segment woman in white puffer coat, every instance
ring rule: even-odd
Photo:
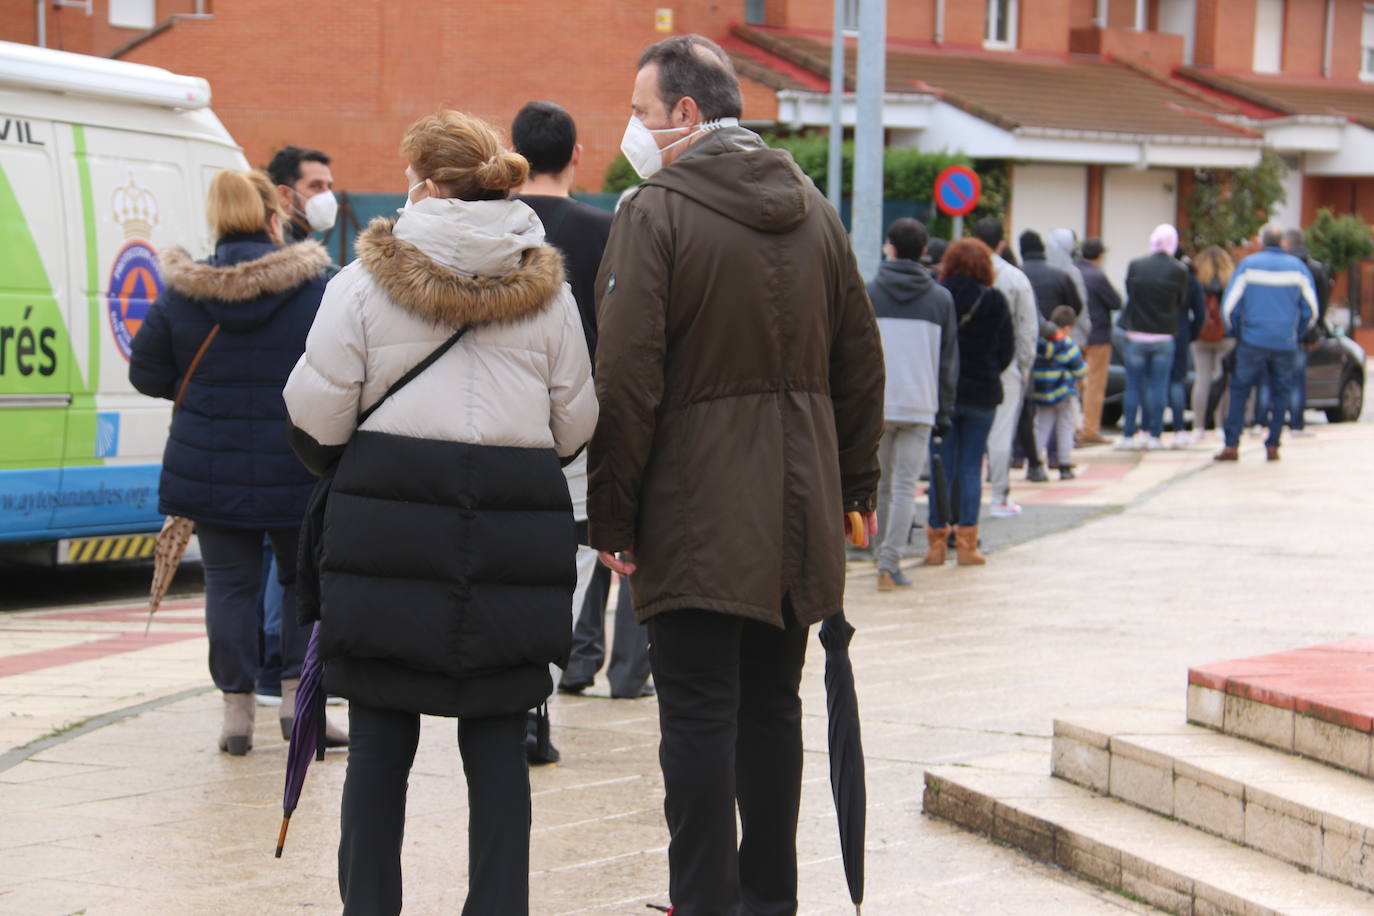
[[[559,465],[591,438],[597,408],[581,321],[557,252],[544,243],[542,225],[528,205],[505,198],[528,174],[524,158],[502,150],[495,132],[479,119],[448,111],[419,120],[404,137],[408,201],[396,223],[377,220],[358,239],[359,258],[330,281],[302,358],[284,390],[298,453],[319,473],[338,462],[325,513],[320,560],[320,646],[326,690],[350,699],[351,746],[342,803],[340,885],[345,914],[393,914],[401,907],[400,853],[408,772],[417,746],[420,714],[455,716],[469,791],[469,892],[464,914],[527,914],[530,799],[525,750],[525,712],[551,694],[549,663],[567,664],[576,541],[569,496]],[[467,333],[359,426],[357,417],[461,328]]]

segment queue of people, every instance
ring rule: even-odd
[[[162,478],[161,510],[195,520],[204,557],[211,674],[224,699],[219,749],[237,757],[252,749],[254,702],[266,665],[260,608],[266,541],[282,594],[280,727],[288,735],[306,642],[315,626],[326,691],[349,700],[349,731],[327,725],[327,743],[349,747],[337,868],[345,915],[400,913],[407,785],[424,715],[454,718],[470,798],[467,914],[529,912],[530,766],[560,758],[537,711],[554,694],[586,691],[605,656],[604,616],[612,573],[621,581],[611,671],[613,697],[657,694],[671,898],[677,913],[795,912],[802,755],[800,680],[811,626],[842,610],[846,535],[877,535],[878,589],[912,588],[900,565],[923,470],[940,477],[927,507],[925,565],[986,565],[978,538],[986,459],[995,517],[1018,515],[1008,481],[1017,446],[1033,480],[1074,478],[1074,448],[1096,445],[1113,319],[1123,301],[1098,267],[1104,247],[1065,230],[1022,233],[1017,268],[997,219],[979,220],[971,237],[938,244],[915,219],[889,226],[883,266],[866,288],[838,215],[791,159],[739,124],[743,97],[728,53],[694,34],[659,41],[639,57],[622,151],[643,181],[611,219],[568,198],[581,151],[572,117],[552,103],[530,103],[512,124],[513,151],[485,121],[448,109],[415,121],[400,141],[405,201],[395,220],[376,219],[357,240],[358,260],[338,270],[309,235],[334,224],[330,157],[292,146],[274,157],[272,173],[223,171],[209,189],[215,252],[201,263],[177,249],[163,259],[167,285],[135,340],[130,377],[141,392],[175,401]],[[1263,251],[1233,266],[1223,252],[1200,252],[1195,276],[1177,256],[1178,232],[1162,225],[1127,273],[1124,329],[1127,372],[1125,441],[1157,447],[1179,350],[1211,368],[1237,340],[1222,460],[1233,460],[1250,386],[1266,372],[1272,385],[1271,460],[1292,396],[1298,339],[1320,311],[1308,267],[1266,229]],[[311,489],[329,507],[316,552],[297,550]],[[296,618],[294,583],[306,571],[319,579],[319,608]]]

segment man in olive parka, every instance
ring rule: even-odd
[[[701,36],[680,36],[652,46],[640,58],[624,150],[646,183],[620,208],[598,277],[597,391],[602,417],[590,446],[589,516],[591,545],[629,582],[638,616],[649,626],[651,663],[659,698],[672,902],[680,914],[796,912],[796,828],[802,766],[799,685],[809,626],[841,610],[845,573],[845,513],[857,510],[870,525],[879,473],[877,450],[883,423],[884,370],[876,322],[839,217],[785,152],[771,149],[737,122],[742,106],[738,82],[725,52]],[[744,831],[736,843],[736,802]]]

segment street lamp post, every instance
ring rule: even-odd
[[[885,34],[886,0],[863,0],[859,4],[859,40],[857,69],[854,172],[853,181],[854,198],[851,235],[859,268],[865,279],[871,279],[877,273],[882,242],[883,160],[884,123],[883,112],[885,85]]]

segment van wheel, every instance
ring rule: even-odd
[[[1340,402],[1338,406],[1326,409],[1326,413],[1329,421],[1334,423],[1345,422],[1353,422],[1359,419],[1363,405],[1363,381],[1356,374],[1351,373],[1344,379],[1340,391]]]

